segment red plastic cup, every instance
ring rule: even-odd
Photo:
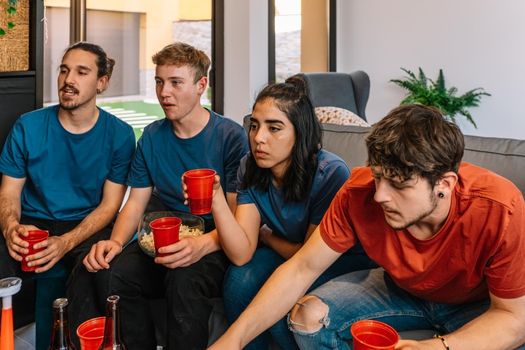
[[[195,169],[187,171],[182,175],[187,188],[188,200],[191,213],[197,215],[211,213],[214,178],[216,174],[216,171],[212,169]]]
[[[399,339],[399,335],[396,330],[387,324],[379,321],[371,320],[362,320],[352,324],[351,328],[351,332],[353,339],[353,350],[393,350]]]
[[[22,271],[30,272],[35,271],[38,266],[28,266],[27,263],[26,257],[34,254],[43,250],[45,248],[35,249],[33,248],[34,244],[41,242],[47,239],[49,235],[49,232],[45,230],[28,230],[28,236],[25,237],[21,235],[20,238],[29,243],[28,251],[29,250],[28,254],[21,254],[23,259],[21,262],[21,267]]]
[[[159,248],[173,244],[179,241],[179,232],[182,221],[179,217],[164,217],[153,220],[149,225],[153,233],[154,242],[155,250],[155,255],[158,257],[169,255],[165,253],[159,253],[158,250]]]
[[[102,342],[104,337],[105,317],[96,317],[88,320],[79,325],[76,332],[78,337],[79,337],[81,350],[98,350]]]

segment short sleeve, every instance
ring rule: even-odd
[[[246,169],[246,165],[248,157],[247,155],[241,159],[240,164],[237,173],[237,205],[255,203],[254,199],[253,199],[249,189],[245,189],[241,188],[241,187]]]
[[[138,142],[136,150],[132,160],[127,182],[127,185],[137,188],[144,188],[153,186],[153,181],[147,167],[146,160],[145,162],[144,148],[143,146],[146,133],[144,133]]]
[[[237,191],[238,185],[238,171],[241,159],[248,153],[248,145],[247,136],[242,126],[234,125],[239,127],[232,128],[231,133],[224,156],[225,158],[224,166],[225,172],[225,192],[234,193]]]
[[[125,137],[120,138],[115,145],[114,152],[112,156],[110,173],[108,175],[108,179],[113,182],[120,184],[125,184],[128,176],[128,174],[135,149],[135,137],[132,128],[126,125]]]
[[[487,265],[485,272],[488,287],[491,293],[501,298],[517,298],[525,295],[525,276],[523,269],[525,258],[525,206],[523,198],[521,194],[517,194],[515,201],[516,204],[513,210],[509,210],[506,217],[507,223],[497,250]]]
[[[5,142],[0,158],[0,172],[6,175],[16,178],[24,178],[28,175],[26,173],[27,165],[27,153],[24,140],[25,136],[25,131],[20,119],[15,124]]]
[[[351,202],[350,189],[350,178],[341,188],[337,193],[330,205],[320,224],[320,230],[321,236],[327,245],[336,252],[343,253],[352,247],[357,240],[352,228],[351,220],[348,206]]]

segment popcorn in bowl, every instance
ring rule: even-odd
[[[182,222],[179,233],[179,238],[192,237],[202,235],[204,232],[204,221],[201,217],[187,213],[171,211],[163,211],[161,212],[151,212],[145,214],[139,223],[138,230],[138,243],[143,252],[152,257],[155,257],[155,251],[153,234],[149,226],[150,222],[158,218],[164,217],[175,216],[181,218]]]

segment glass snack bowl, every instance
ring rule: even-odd
[[[144,214],[139,223],[137,233],[139,246],[144,253],[152,257],[155,257],[155,251],[153,234],[149,225],[152,220],[164,217],[179,217],[182,221],[179,232],[179,238],[189,237],[202,235],[204,232],[204,221],[201,217],[187,213],[174,211],[157,211],[155,212],[151,212]]]

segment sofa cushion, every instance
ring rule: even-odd
[[[473,136],[465,136],[465,147],[464,160],[471,163],[484,167],[510,180],[520,189],[522,193],[525,193],[525,140],[518,140],[501,138],[497,138]]]
[[[520,189],[522,193],[525,193],[525,175],[523,175],[523,169],[525,169],[525,140],[519,140],[499,138],[473,136],[465,135],[465,151],[463,160],[488,169],[510,180]],[[322,124],[323,130],[323,144],[324,148],[338,155],[345,160],[350,168],[366,165],[367,155],[365,140],[370,128],[364,127],[327,124]]]
[[[367,122],[354,113],[346,109],[337,107],[327,106],[323,106],[321,107],[315,107],[315,113],[318,119],[322,123],[334,124],[341,125],[354,125],[366,127],[370,126]]]

